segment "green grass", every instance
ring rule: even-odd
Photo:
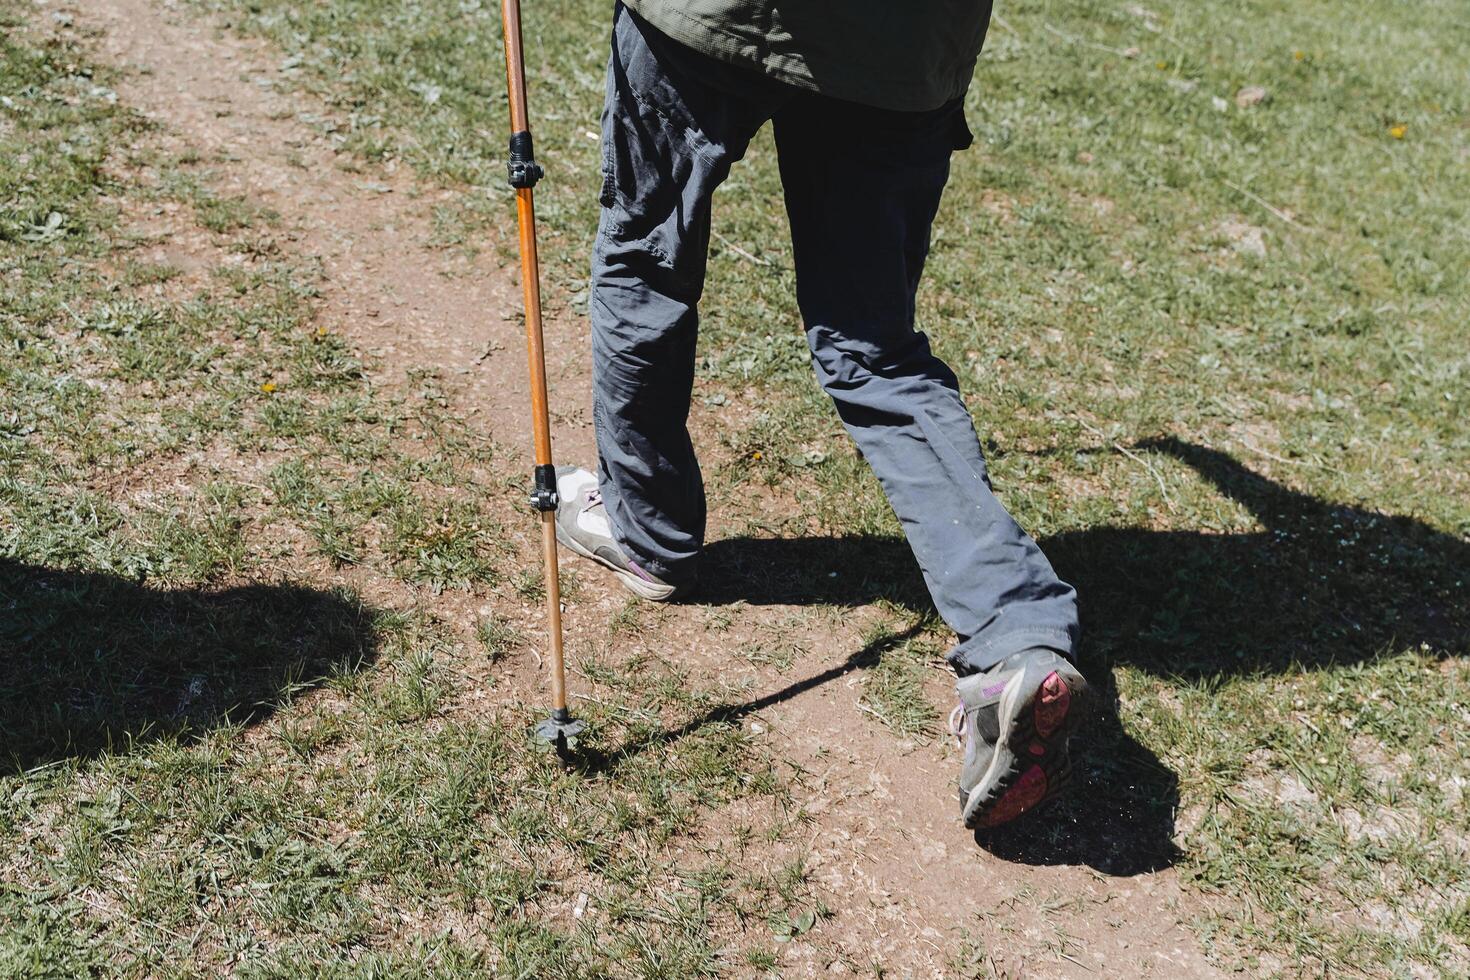
[[[1470,319],[1464,201],[1470,197],[1465,25],[1448,3],[1392,4],[1347,17],[1329,2],[1138,7],[1057,0],[1001,11],[966,107],[978,146],[956,158],[919,311],[940,350],[960,371],[1005,500],[1083,591],[1091,669],[1119,702],[1085,775],[1093,808],[1064,811],[1052,847],[1114,869],[1178,860],[1196,888],[1220,896],[1231,911],[1198,923],[1219,961],[1270,973],[1333,969],[1377,973],[1466,961],[1460,917],[1467,823],[1454,804],[1466,758],[1463,718],[1470,429],[1466,419],[1464,324]],[[785,534],[858,536],[881,558],[857,597],[819,581],[798,584],[837,605],[884,598],[926,615],[886,505],[807,374],[772,148],[763,137],[720,194],[695,417],[711,467],[711,494],[734,534],[784,532],[738,505],[745,486],[765,486],[796,505]],[[454,223],[502,222],[500,141],[470,135],[502,132],[497,13],[487,5],[338,2],[315,5],[215,2],[240,28],[270,36],[302,60],[301,80],[346,113],[372,110],[348,138],[367,156],[404,158],[428,175],[468,187]],[[576,310],[595,211],[596,127],[607,21],[600,3],[542,7],[526,20],[533,119],[551,178],[539,189],[551,296]],[[886,650],[866,681],[868,706],[899,732],[933,731],[933,710],[914,694],[925,654]],[[1313,798],[1294,810],[1243,790],[1250,767],[1297,772]],[[1411,815],[1366,853],[1341,827],[1378,806]],[[1364,754],[1414,760],[1363,776]],[[1241,109],[1234,94],[1248,84],[1266,87],[1266,101]],[[1352,725],[1339,720],[1348,690],[1360,715]],[[760,646],[751,654],[778,666],[783,658]]]
[[[504,484],[496,451],[433,407],[433,377],[387,392],[339,338],[315,334],[309,274],[270,255],[271,214],[211,192],[207,162],[153,160],[171,179],[128,183],[102,161],[149,154],[147,133],[78,54],[17,35],[0,43],[0,273],[7,283],[0,338],[0,590],[8,616],[0,646],[43,652],[0,679],[13,768],[0,790],[0,845],[14,855],[0,878],[0,972],[213,969],[282,974],[311,956],[343,972],[688,973],[773,969],[772,946],[746,940],[732,963],[723,942],[752,923],[778,935],[821,920],[799,870],[756,873],[763,843],[795,822],[777,765],[727,720],[699,727],[675,745],[659,737],[718,705],[677,662],[594,650],[585,664],[609,770],[566,776],[522,750],[525,710],[469,711],[467,670],[516,646],[516,628],[490,616],[462,629],[434,620],[419,601],[445,591],[535,602],[540,579],[516,572],[481,487]],[[1470,176],[1469,25],[1445,0],[1350,11],[1322,0],[1144,7],[1050,0],[1001,9],[966,105],[977,147],[956,157],[920,302],[920,320],[960,375],[1005,502],[1082,592],[1086,670],[1115,706],[1097,722],[1077,797],[1025,834],[986,841],[999,854],[1124,872],[1175,864],[1198,905],[1197,934],[1219,964],[1265,975],[1393,975],[1469,969],[1466,811],[1470,424],[1466,408]],[[921,681],[942,641],[884,500],[808,374],[772,146],[765,135],[719,195],[694,416],[726,545],[713,551],[727,597],[807,597],[818,621],[857,605],[890,603],[858,666],[872,722],[916,738],[939,730]],[[487,225],[508,232],[498,11],[458,0],[208,0],[235,27],[278,43],[296,83],[323,96],[363,165],[399,159],[462,193],[435,216],[442,243],[467,248]],[[578,315],[596,206],[597,124],[608,23],[605,4],[575,1],[526,11],[532,118],[548,180],[537,189],[552,314]],[[177,297],[178,271],[131,262],[114,201],[165,197],[194,208],[194,221],[252,262]],[[390,581],[401,606],[380,610],[327,583],[343,568]],[[763,813],[698,854],[709,809],[739,797]],[[801,653],[772,624],[746,657],[777,672]],[[245,625],[288,637],[304,609],[317,628],[270,653]],[[653,614],[628,609],[613,617],[615,638],[659,629]],[[100,596],[115,615],[57,632]],[[1244,85],[1264,86],[1267,100],[1244,109],[1233,98]],[[706,625],[719,636],[735,615],[714,604]],[[428,909],[422,921],[388,920],[381,909]],[[163,477],[194,455],[204,460],[183,482]]]
[[[734,722],[708,721],[674,744],[655,739],[663,721],[703,717],[711,696],[657,660],[626,663],[601,651],[591,768],[569,774],[526,742],[534,708],[497,692],[496,667],[529,639],[495,607],[541,586],[515,583],[508,540],[497,448],[446,410],[440,378],[420,371],[392,388],[315,314],[315,272],[274,244],[274,217],[248,200],[219,197],[207,161],[192,151],[168,157],[77,43],[28,22],[30,5],[0,2],[0,346],[0,801],[0,976],[296,975],[310,962],[327,975],[703,975],[725,965],[742,923],[810,905],[804,876],[766,858],[764,848],[800,822],[783,774]],[[200,275],[134,258],[154,239],[132,231],[131,213],[182,208],[181,229],[208,232],[213,266]],[[487,610],[468,628],[431,612],[446,592]],[[697,833],[718,812],[724,840]]]

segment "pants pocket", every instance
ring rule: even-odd
[[[602,180],[599,196],[600,205],[605,209],[612,208],[616,203],[616,176],[608,112],[605,109],[601,141],[601,174]]]

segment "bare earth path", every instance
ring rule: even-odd
[[[1185,922],[1201,908],[1169,870],[1116,879],[1070,864],[1036,867],[1007,862],[983,851],[956,821],[951,785],[958,754],[945,742],[901,743],[857,708],[856,674],[841,674],[748,717],[809,775],[798,791],[816,820],[806,861],[835,915],[821,925],[822,942],[791,944],[780,969],[787,975],[839,972],[843,965],[821,951],[838,949],[853,961],[883,964],[899,975],[953,975],[970,939],[987,952],[970,958],[966,973],[1018,976],[1214,976]],[[322,319],[397,372],[424,367],[442,371],[455,409],[505,445],[523,445],[525,371],[517,283],[486,256],[472,261],[430,245],[432,206],[452,193],[417,183],[410,174],[354,165],[301,116],[324,112],[280,78],[278,52],[217,30],[183,9],[148,0],[97,0],[70,11],[80,26],[97,30],[101,55],[130,70],[118,94],[161,124],[169,137],[214,159],[219,192],[242,195],[281,214],[296,254],[319,259],[324,277]],[[695,605],[670,610],[643,643],[687,650],[688,666],[703,679],[749,680],[756,698],[824,673],[855,651],[864,609],[834,625],[799,607],[764,606],[739,615],[792,623],[809,645],[797,663],[781,673],[730,660],[698,626],[707,610]],[[566,319],[548,324],[554,402],[565,412],[556,433],[562,458],[591,458],[591,430],[585,423],[588,386],[581,323]],[[590,598],[569,615],[573,638],[592,635],[622,600],[585,568],[579,570]],[[161,247],[167,260],[186,269],[195,243],[180,237]],[[936,706],[948,704],[951,684],[936,671],[928,688]]]

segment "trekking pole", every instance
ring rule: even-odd
[[[508,178],[510,186],[515,189],[529,365],[534,443],[534,488],[530,499],[541,520],[550,649],[552,713],[535,727],[533,737],[565,758],[575,746],[576,736],[585,728],[584,723],[573,719],[567,705],[555,520],[558,501],[550,433],[533,194],[533,188],[544,173],[535,160],[527,110],[519,0],[502,0],[511,132],[509,143]]]

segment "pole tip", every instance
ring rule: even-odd
[[[540,747],[553,751],[565,761],[577,750],[578,738],[587,728],[584,721],[573,719],[565,709],[561,709],[537,724],[532,731],[532,740]]]

